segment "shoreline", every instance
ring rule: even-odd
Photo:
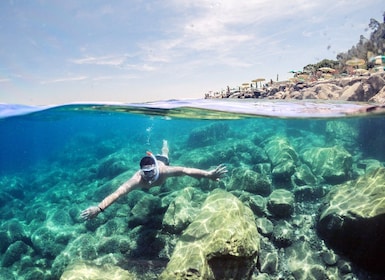
[[[369,102],[385,104],[385,71],[378,73],[373,73],[363,76],[358,76],[340,77],[307,82],[308,81],[285,81],[275,82],[269,85],[266,85],[261,88],[249,88],[245,89],[241,87],[237,90],[223,92],[205,93],[205,99],[246,99],[250,98],[255,99],[289,99],[299,100],[308,99],[331,100]]]

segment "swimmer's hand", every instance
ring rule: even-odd
[[[101,211],[102,210],[98,207],[96,206],[92,206],[82,211],[80,217],[85,220],[89,220],[95,218]]]
[[[223,164],[221,164],[218,166],[213,170],[209,171],[209,176],[208,176],[211,180],[218,181],[227,174],[228,171],[225,165]]]

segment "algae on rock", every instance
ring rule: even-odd
[[[164,216],[162,223],[163,228],[166,232],[171,233],[180,233],[191,223],[198,213],[201,205],[206,195],[201,191],[195,188],[191,187],[187,187],[179,192],[179,193],[175,198],[170,204]]]
[[[97,266],[91,263],[81,262],[76,262],[73,264],[68,266],[64,272],[60,279],[63,280],[73,280],[77,279],[90,280],[102,280],[106,279],[127,280],[131,280],[138,279],[135,274],[122,269],[120,267],[112,265]]]
[[[244,168],[235,168],[232,172],[229,184],[228,185],[227,190],[230,191],[243,190],[251,193],[256,194],[263,196],[269,196],[272,190],[272,185],[267,175],[263,174]]]
[[[281,218],[287,218],[291,216],[293,214],[294,210],[294,196],[290,191],[283,189],[277,189],[272,192],[269,197],[268,204],[267,202],[267,207],[271,214],[272,214],[276,217]]]
[[[317,147],[308,149],[309,150],[304,151],[302,157],[304,162],[310,166],[312,170],[313,174],[323,179],[328,183],[333,184],[337,184],[349,179],[349,173],[351,172],[353,159],[350,153],[340,146],[335,146],[331,147],[327,147],[321,148]]]
[[[385,256],[384,248],[385,246],[385,237],[383,233],[385,229],[385,168],[382,167],[371,171],[355,180],[340,185],[336,185],[328,194],[324,199],[323,204],[320,210],[320,217],[317,225],[317,229],[322,238],[332,247],[340,251],[353,260],[370,269],[385,271],[383,264]]]
[[[172,256],[166,268],[159,279],[249,279],[256,264],[260,245],[260,241],[254,218],[252,211],[233,195],[223,190],[217,189],[208,196],[195,220],[190,224],[181,236],[178,241]]]
[[[266,152],[273,167],[272,172],[273,179],[280,181],[290,181],[290,177],[294,174],[298,159],[298,155],[293,147],[286,138],[282,137],[277,137],[270,139],[267,143],[264,148]]]

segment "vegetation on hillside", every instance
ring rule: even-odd
[[[364,59],[366,62],[371,57],[379,55],[385,55],[385,11],[383,14],[383,22],[381,23],[371,17],[368,27],[372,31],[369,38],[365,38],[365,36],[361,35],[358,43],[346,52],[340,53],[337,55],[336,60],[325,59],[315,64],[309,64],[304,67],[304,72],[312,72],[322,67],[328,67],[333,68],[338,70],[342,70],[344,65],[347,60],[355,58]],[[369,68],[374,67],[369,62],[368,66]]]

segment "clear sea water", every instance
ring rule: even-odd
[[[114,190],[116,185],[109,183],[116,178],[128,177],[138,169],[140,160],[147,150],[159,154],[163,139],[167,139],[170,147],[170,160],[172,165],[182,165],[204,169],[209,169],[220,163],[226,164],[229,170],[229,177],[234,168],[253,168],[256,159],[250,156],[253,151],[262,147],[264,140],[277,135],[287,138],[298,153],[305,148],[313,146],[324,147],[341,144],[353,157],[355,162],[368,159],[376,160],[382,165],[385,160],[385,116],[381,110],[368,113],[363,112],[372,105],[348,103],[195,100],[185,101],[173,100],[141,104],[71,104],[55,106],[35,107],[4,104],[0,105],[0,243],[0,279],[58,279],[71,260],[116,264],[128,270],[124,263],[135,260],[137,265],[155,277],[168,261],[164,254],[160,257],[162,248],[158,248],[154,245],[161,227],[148,222],[141,225],[129,223],[130,212],[141,195],[141,191],[137,191],[120,200],[91,222],[84,222],[79,217],[81,210],[97,203]],[[126,250],[112,246],[102,250],[101,242],[116,235],[130,236],[131,243]],[[206,190],[198,180],[179,178],[166,183],[168,191],[181,189],[189,185]],[[352,275],[358,279],[368,279],[373,276],[356,265]],[[18,241],[26,244],[11,254],[9,248]],[[279,267],[274,277],[288,271],[283,267]],[[84,246],[88,241],[89,247],[76,250],[76,246]],[[224,186],[229,178],[224,178],[219,187]],[[313,216],[318,213],[306,213]]]

